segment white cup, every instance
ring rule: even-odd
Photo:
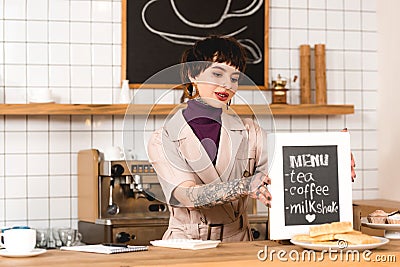
[[[124,153],[122,149],[118,146],[111,146],[113,147],[108,147],[104,152],[104,156],[105,160],[112,161],[119,160],[123,160],[124,158]]]
[[[22,254],[28,253],[32,251],[35,247],[36,243],[36,230],[32,229],[10,229],[0,233],[0,237],[3,236],[4,244],[0,239],[0,244],[6,248],[9,253]]]
[[[47,88],[32,88],[30,91],[30,102],[47,102],[52,101],[52,97],[51,90]]]

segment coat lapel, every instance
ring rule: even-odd
[[[222,113],[221,116],[222,123],[220,139],[216,164],[216,169],[220,176],[222,181],[228,181],[229,177],[235,162],[235,158],[243,138],[241,131],[245,130],[244,126],[240,119],[224,113]],[[236,176],[232,178],[237,178]]]
[[[182,110],[178,110],[176,114],[172,117],[166,125],[168,131],[172,140],[178,142],[178,149],[181,154],[188,164],[196,174],[202,182],[206,184],[211,183],[216,181],[220,181],[219,175],[213,165],[205,149],[184,118],[182,112]]]

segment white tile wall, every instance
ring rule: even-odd
[[[4,103],[26,103],[29,91],[43,87],[50,88],[57,103],[117,103],[120,83],[121,19],[121,0],[76,1],[54,0],[0,0],[0,101]],[[376,0],[270,0],[270,79],[275,77],[278,73],[288,77],[299,75],[299,44],[326,43],[328,103],[355,104],[356,114],[342,116],[279,116],[275,118],[276,130],[281,132],[302,131],[337,131],[347,126],[351,134],[352,150],[356,160],[358,177],[353,186],[353,197],[358,199],[376,197],[378,192],[377,173],[376,113],[377,85],[377,57]],[[0,226],[19,224],[27,224],[37,227],[77,227],[77,152],[82,149],[95,148],[103,149],[109,146],[123,144],[123,130],[130,130],[132,146],[139,159],[146,159],[145,144],[152,131],[163,124],[165,116],[154,117],[136,116],[124,122],[123,116],[0,116]],[[168,93],[164,90],[142,90],[135,93],[134,103],[177,103],[181,92]],[[254,92],[243,92],[237,102],[260,103],[262,98]],[[299,84],[295,83],[289,93],[289,103],[299,103]],[[265,98],[270,99],[270,93],[264,93]]]

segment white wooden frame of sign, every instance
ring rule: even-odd
[[[282,150],[284,146],[320,146],[337,145],[338,175],[339,203],[339,213],[340,221],[348,221],[352,222],[353,218],[352,211],[352,193],[351,170],[350,137],[349,133],[343,132],[328,132],[318,133],[315,132],[311,133],[277,133],[268,135],[269,173],[272,182],[269,187],[272,197],[271,207],[269,210],[269,222],[270,240],[277,240],[290,239],[297,234],[308,234],[310,225],[295,225],[285,226],[284,192],[283,169],[283,154]]]

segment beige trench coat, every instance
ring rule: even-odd
[[[173,194],[174,189],[184,181],[193,181],[197,184],[206,184],[217,182],[226,181],[240,177],[246,177],[253,173],[256,167],[258,171],[267,172],[266,133],[251,119],[241,119],[235,116],[222,113],[221,118],[222,124],[220,136],[220,142],[215,167],[212,163],[204,148],[182,115],[182,110],[178,110],[164,126],[152,134],[148,144],[148,151],[149,159],[156,171],[169,207],[170,215],[169,226],[162,239],[180,238],[185,239],[199,239],[206,240],[209,229],[211,234],[210,239],[218,239],[221,231],[220,227],[210,227],[210,224],[224,224],[223,235],[223,242],[231,242],[253,240],[248,222],[246,208],[249,197],[243,197],[233,202],[208,208],[189,209],[175,204]]]

